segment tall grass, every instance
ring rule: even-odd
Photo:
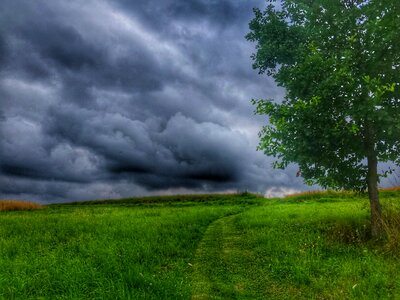
[[[389,197],[383,201],[382,206],[383,222],[383,226],[386,236],[386,241],[385,246],[386,250],[392,254],[399,255],[400,245],[400,204],[397,197]],[[389,190],[392,192],[394,190]]]
[[[39,204],[32,202],[27,201],[9,200],[0,200],[0,211],[8,211],[27,210],[33,210],[43,208],[43,206]]]

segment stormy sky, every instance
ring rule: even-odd
[[[239,191],[247,190],[267,194],[306,189],[301,179],[296,177],[296,165],[284,171],[274,170],[271,166],[273,159],[256,150],[259,129],[267,120],[260,116],[254,116],[250,98],[266,98],[283,99],[284,91],[276,87],[272,79],[252,69],[250,56],[255,47],[244,38],[253,15],[252,8],[265,6],[264,1],[220,0],[109,1],[105,0],[66,1],[60,0],[40,0],[34,1],[2,0],[0,4],[0,122],[1,142],[0,197],[50,202],[160,194]]]

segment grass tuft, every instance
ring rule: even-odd
[[[43,208],[43,206],[39,204],[32,202],[27,201],[11,200],[0,200],[0,211],[8,211],[27,210],[33,210]]]
[[[370,227],[368,222],[361,223],[353,222],[349,222],[349,219],[344,221],[338,221],[328,227],[327,233],[327,237],[329,237],[336,242],[352,245],[359,245],[367,243],[371,238],[370,231]]]
[[[382,214],[383,214],[383,226],[386,236],[387,240],[385,244],[386,251],[394,254],[399,253],[400,245],[400,206],[398,201],[388,201],[384,202]]]

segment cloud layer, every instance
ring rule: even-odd
[[[254,48],[244,39],[253,8],[264,6],[263,1],[201,1],[197,0],[185,1],[31,1],[5,0],[0,3],[0,88],[1,159],[0,197],[26,199],[49,202],[183,192],[197,192],[247,190],[264,193],[268,191],[300,190],[304,188],[294,166],[284,172],[271,169],[271,159],[256,151],[258,129],[267,120],[253,115],[249,99],[254,98],[282,98],[283,92],[269,79],[252,70],[250,56]]]

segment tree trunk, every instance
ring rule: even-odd
[[[378,163],[375,146],[375,136],[373,126],[367,121],[365,128],[365,142],[368,165],[367,178],[366,177],[367,182],[370,205],[371,213],[371,233],[374,238],[381,236],[382,232],[382,217],[381,208],[379,200],[378,185]]]
[[[379,237],[382,233],[382,219],[381,208],[379,200],[378,186],[377,164],[377,160],[376,155],[369,155],[368,158],[368,171],[367,175],[368,191],[370,203],[371,215],[371,231],[372,237]]]

